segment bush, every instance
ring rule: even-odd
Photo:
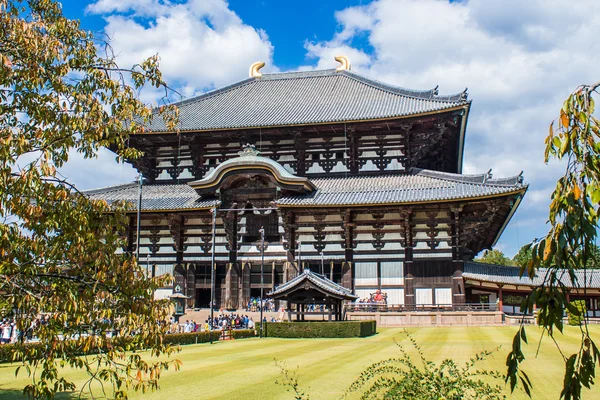
[[[585,318],[587,311],[585,300],[574,300],[570,302],[570,307],[568,307],[568,324],[574,326],[580,326],[583,322]]]
[[[338,322],[269,322],[265,323],[265,337],[295,338],[339,338],[362,337],[370,336],[376,333],[376,321],[340,321]]]
[[[255,337],[256,335],[256,331],[252,329],[244,329],[242,330],[232,330],[231,333],[231,338],[234,339],[240,339],[244,338]]]
[[[165,335],[163,343],[168,344],[176,344],[183,345],[201,343],[206,343],[211,341],[211,334],[212,336],[212,341],[218,341],[221,336],[222,332],[219,330],[215,330],[211,332],[197,332],[183,333],[171,334]]]
[[[478,369],[478,365],[492,355],[493,351],[482,351],[466,362],[464,366],[460,366],[450,359],[445,359],[441,363],[436,364],[426,359],[424,353],[411,335],[405,329],[404,333],[417,353],[417,362],[414,362],[403,345],[396,343],[400,351],[400,357],[392,358],[374,363],[361,373],[345,393],[360,393],[362,399],[411,399],[434,400],[443,399],[452,400],[475,399],[499,400],[505,398],[502,394],[504,377],[499,371]]]

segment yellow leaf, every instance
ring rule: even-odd
[[[569,124],[569,118],[566,113],[562,110],[561,109],[561,114],[560,116],[561,122],[564,128],[568,128]]]
[[[545,241],[545,245],[544,252],[543,256],[544,260],[548,260],[549,257],[551,252],[552,241],[547,238]]]
[[[576,183],[573,189],[573,192],[576,200],[579,200],[581,196],[581,191],[578,185]]]

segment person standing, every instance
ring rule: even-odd
[[[12,334],[12,327],[9,321],[8,320],[4,320],[2,326],[2,334],[1,341],[4,345],[10,343],[11,338]]]

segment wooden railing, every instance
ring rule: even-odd
[[[436,312],[461,311],[472,311],[481,312],[500,311],[497,303],[472,303],[450,304],[446,305],[436,304],[408,305],[399,305],[375,303],[352,303],[344,305],[345,312],[407,312],[432,311]]]

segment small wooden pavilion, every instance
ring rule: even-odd
[[[286,300],[287,308],[288,321],[292,322],[292,314],[296,314],[296,321],[304,321],[306,315],[327,315],[327,321],[335,320],[340,321],[343,319],[343,304],[344,300],[353,301],[359,297],[354,295],[351,290],[337,284],[323,275],[315,273],[306,268],[304,272],[284,284],[277,287],[266,295],[276,300]],[[326,307],[321,311],[313,310],[309,311],[309,305],[319,306],[323,305]]]

